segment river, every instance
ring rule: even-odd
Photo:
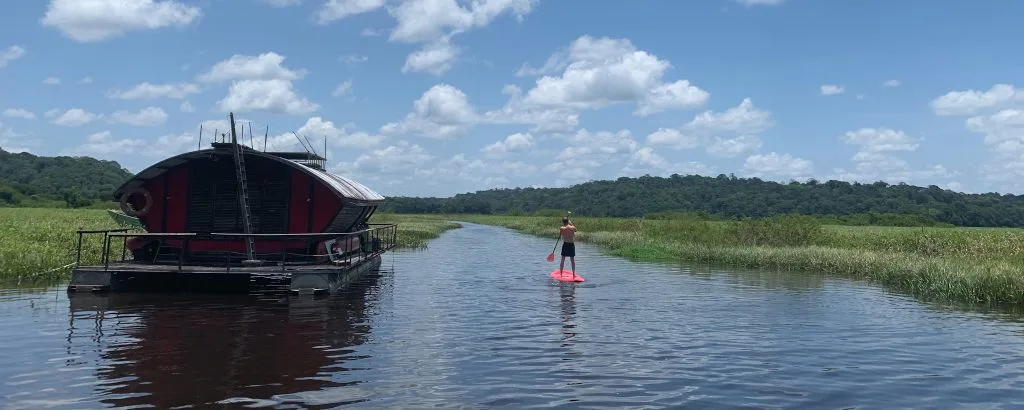
[[[665,264],[643,264],[607,256],[585,243],[577,247],[579,272],[588,279],[583,284],[556,284],[546,275],[558,265],[544,261],[554,242],[499,228],[467,224],[432,241],[427,250],[389,252],[379,273],[367,276],[346,293],[329,297],[94,295],[68,297],[62,286],[44,289],[0,291],[0,409],[154,407],[159,409],[221,407],[306,408],[549,408],[952,408],[1019,408],[1024,405],[1024,325],[1020,315],[935,307],[866,283],[803,273],[731,272]]]

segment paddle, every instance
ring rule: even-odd
[[[554,260],[554,253],[560,240],[561,240],[561,236],[559,234],[559,236],[556,240],[555,244],[551,253],[547,256],[546,260],[549,262],[553,262]]]

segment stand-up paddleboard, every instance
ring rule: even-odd
[[[578,274],[574,275],[572,271],[564,270],[560,270],[556,269],[550,273],[550,277],[556,280],[563,282],[583,282],[586,280]]]

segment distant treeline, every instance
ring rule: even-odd
[[[26,153],[10,153],[0,149],[0,206],[45,207],[67,207],[78,208],[95,206],[110,206],[113,191],[132,176],[131,172],[121,167],[117,162],[100,160],[88,157],[44,157]]]
[[[390,197],[381,210],[402,213],[458,213],[536,215],[560,215],[570,209],[575,215],[623,217],[665,217],[673,212],[723,219],[755,218],[781,214],[813,215],[824,222],[859,225],[921,226],[942,225],[989,227],[1024,227],[1024,196],[995,194],[966,194],[942,189],[934,185],[926,187],[878,182],[867,184],[838,181],[820,182],[816,181],[783,183],[724,175],[715,177],[691,175],[673,175],[669,177],[644,177],[590,182],[566,188],[530,188],[496,189],[458,195],[448,198]]]

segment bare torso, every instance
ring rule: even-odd
[[[574,243],[574,236],[576,229],[574,225],[570,224],[565,226],[560,227],[560,233],[563,241],[567,243]]]

